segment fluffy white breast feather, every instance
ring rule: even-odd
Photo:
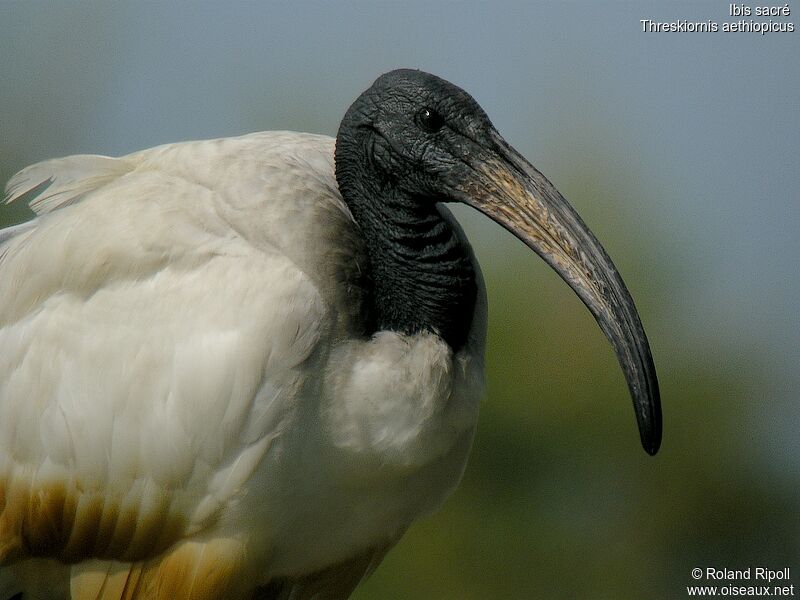
[[[358,333],[365,258],[356,227],[339,194],[333,171],[333,138],[274,131],[227,139],[161,146],[121,158],[77,156],[43,162],[23,170],[7,184],[8,200],[37,193],[30,205],[39,215],[31,222],[0,232],[0,600],[25,592],[24,599],[320,598],[345,597],[417,517],[436,508],[458,483],[472,438],[481,388],[485,303],[481,297],[469,345],[456,355],[436,335],[381,332],[368,339]]]

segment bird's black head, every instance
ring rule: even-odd
[[[487,115],[474,99],[462,89],[436,76],[418,70],[400,69],[384,74],[350,106],[343,119],[337,137],[336,167],[338,181],[346,187],[362,170],[370,173],[371,181],[384,187],[388,186],[418,202],[428,199],[455,200],[450,179],[468,165],[463,162],[474,154],[476,144],[491,147],[493,127]]]
[[[404,223],[425,223],[437,217],[432,211],[437,202],[460,201],[474,207],[506,228],[544,259],[568,283],[588,307],[613,346],[626,377],[635,408],[643,447],[653,455],[661,442],[661,415],[658,383],[647,338],[632,299],[618,271],[600,243],[555,187],[499,135],[480,106],[462,89],[433,75],[413,70],[397,70],[383,75],[351,105],[341,124],[336,142],[336,174],[339,188],[359,225],[367,232],[392,229],[392,218],[401,215]],[[411,249],[424,255],[427,249],[420,245]]]

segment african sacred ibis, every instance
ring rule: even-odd
[[[482,380],[486,306],[479,270],[464,235],[442,203],[463,201],[508,229],[551,265],[582,298],[613,345],[628,382],[645,451],[655,454],[661,438],[659,390],[648,343],[630,295],[606,252],[553,185],[501,138],[479,105],[459,87],[421,71],[399,70],[381,76],[347,110],[336,137],[285,132],[256,133],[235,138],[164,145],[120,158],[76,156],[42,162],[21,171],[7,184],[8,201],[30,195],[36,219],[0,232],[0,590],[4,598],[145,599],[345,598],[417,518],[436,509],[459,483],[475,430]]]

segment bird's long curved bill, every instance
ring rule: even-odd
[[[592,313],[614,349],[626,378],[633,402],[643,447],[651,456],[658,451],[661,440],[661,409],[657,377],[647,338],[633,301],[617,269],[604,249],[573,208],[544,176],[495,132],[492,152],[472,165],[477,178],[470,178],[465,201],[505,227],[544,259],[573,289]]]

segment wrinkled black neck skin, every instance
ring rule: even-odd
[[[422,196],[402,189],[385,176],[375,171],[367,155],[366,131],[357,131],[354,136],[340,130],[336,148],[336,176],[340,191],[362,233],[368,254],[372,288],[370,318],[366,332],[370,334],[383,330],[412,334],[426,331],[438,334],[456,352],[465,345],[471,327],[477,292],[476,277],[469,253],[456,232],[436,208],[437,199]]]

